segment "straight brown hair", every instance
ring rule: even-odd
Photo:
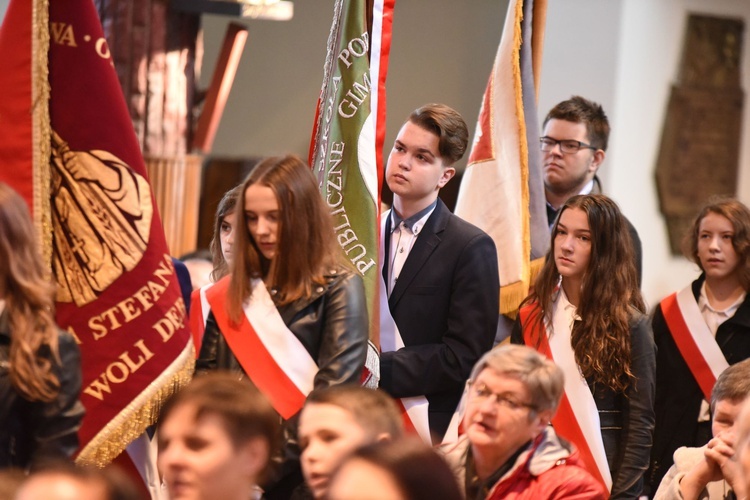
[[[326,274],[343,262],[332,224],[332,217],[319,191],[314,177],[309,167],[296,155],[288,155],[280,157],[270,157],[260,162],[242,183],[238,197],[236,215],[235,253],[229,290],[228,311],[231,321],[239,322],[242,312],[242,304],[252,293],[251,278],[262,278],[270,289],[275,289],[274,299],[277,304],[287,304],[304,297],[309,297],[316,285],[326,285]],[[250,234],[244,209],[247,189],[256,184],[270,188],[275,194],[279,208],[279,224],[275,257],[270,261],[263,256]]]

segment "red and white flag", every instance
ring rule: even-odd
[[[547,0],[512,0],[509,4],[499,48],[483,99],[467,167],[461,182],[455,213],[488,233],[496,243],[501,287],[500,313],[514,316],[518,306],[528,293],[532,277],[540,268],[549,245],[549,233],[546,216],[541,163],[539,155],[539,129],[536,112],[536,93]]]

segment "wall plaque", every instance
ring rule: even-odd
[[[740,61],[744,23],[740,20],[691,14],[688,19],[687,31],[677,83],[672,86],[656,165],[656,181],[661,211],[665,217],[672,254],[678,254],[686,231],[701,206],[712,195],[736,195],[744,91],[740,87]]]

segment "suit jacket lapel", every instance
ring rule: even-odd
[[[382,276],[386,287],[388,286],[389,278],[390,251],[389,248],[391,236],[391,229],[392,219],[391,219],[390,210],[385,213],[382,216],[386,217],[383,241],[384,249],[383,253]]]
[[[440,233],[444,230],[450,215],[450,212],[442,201],[438,199],[437,205],[431,216],[430,216],[419,234],[413,247],[409,253],[398,279],[389,298],[389,305],[392,311],[405,292],[405,291],[422,268],[426,265],[429,258],[441,241]]]

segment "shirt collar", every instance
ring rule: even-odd
[[[433,203],[415,214],[403,220],[397,213],[395,209],[391,210],[392,223],[391,226],[391,233],[403,223],[405,227],[416,234],[419,230],[419,222],[428,214],[436,208],[437,204],[437,198]]]
[[[586,195],[590,194],[593,190],[594,184],[594,179],[592,178],[581,190],[579,193],[581,195]]]
[[[701,286],[698,302],[699,308],[702,312],[707,310],[719,315],[729,317],[733,316],[736,311],[744,301],[746,297],[746,293],[741,294],[733,304],[723,310],[718,310],[711,306],[708,300],[705,280]]]
[[[550,226],[560,209],[560,207],[556,208],[547,201],[546,202],[548,216],[549,220]],[[589,182],[585,184],[578,194],[581,195],[587,195],[592,193],[594,186],[594,179],[592,178]]]

